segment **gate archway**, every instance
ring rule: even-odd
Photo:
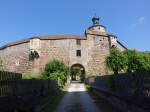
[[[83,82],[85,78],[85,69],[83,65],[77,63],[77,64],[72,65],[71,68],[71,80],[81,80]]]

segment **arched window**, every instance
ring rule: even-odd
[[[112,45],[111,48],[116,48],[117,46],[116,45]]]

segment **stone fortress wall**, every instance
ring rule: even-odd
[[[91,20],[93,21],[93,25],[86,30],[84,36],[74,35],[52,35],[46,36],[34,37],[16,42],[11,43],[4,46],[0,47],[0,58],[3,59],[3,63],[5,70],[15,72],[21,73],[26,72],[42,72],[44,69],[45,64],[51,60],[56,58],[57,59],[63,60],[65,64],[66,64],[70,67],[76,64],[79,64],[83,66],[87,75],[90,74],[100,74],[104,75],[109,73],[109,71],[105,66],[105,59],[107,55],[108,57],[110,50],[110,48],[115,46],[121,50],[127,49],[117,40],[116,36],[109,34],[105,31],[105,27],[103,26],[99,23],[99,17],[95,17]],[[35,60],[29,60],[29,53],[34,52],[35,50],[39,57],[34,59]],[[77,50],[80,50],[81,54],[81,56],[77,56]],[[79,41],[79,43],[76,42]]]

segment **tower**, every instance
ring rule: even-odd
[[[89,74],[100,74],[102,75],[107,74],[107,70],[105,66],[105,58],[109,55],[110,43],[109,36],[107,32],[106,31],[106,27],[101,24],[100,22],[100,18],[97,16],[96,16],[92,18],[92,25],[89,27],[87,29],[85,33],[87,38],[88,44],[88,68]]]
[[[91,26],[87,29],[90,30],[101,32],[106,32],[105,28],[106,30],[106,27],[100,24],[100,18],[97,16],[96,16],[92,18],[92,24],[93,22],[92,26]]]

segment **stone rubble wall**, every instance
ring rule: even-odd
[[[111,42],[108,36],[105,34],[100,35],[94,32],[94,34],[93,35],[90,31],[87,35],[86,33],[86,39],[81,39],[81,45],[77,45],[76,40],[77,39],[69,39],[43,40],[36,38],[30,39],[30,41],[25,43],[21,43],[17,45],[13,45],[0,50],[0,58],[3,59],[3,64],[6,71],[16,72],[20,73],[29,72],[36,72],[38,73],[43,71],[46,63],[47,63],[51,60],[55,59],[59,59],[63,61],[64,63],[70,67],[74,65],[75,64],[79,64],[83,66],[87,75],[94,75],[92,74],[101,75],[108,74],[110,73],[108,69],[106,68],[105,63],[105,59],[109,54]],[[31,51],[36,51],[40,57],[33,60],[29,60],[29,55]],[[81,50],[81,56],[76,56],[76,50]],[[118,44],[119,48],[123,50],[124,49],[122,46]]]
[[[11,46],[4,49],[0,50],[0,58],[2,59],[3,65],[5,67],[3,67],[5,71],[15,72],[20,73],[33,71],[32,70],[33,63],[30,61],[29,60],[29,42],[26,43],[24,43],[17,45]]]

